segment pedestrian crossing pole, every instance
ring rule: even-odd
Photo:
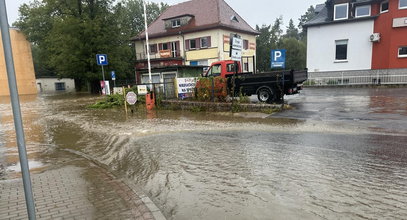
[[[26,147],[21,112],[17,86],[11,43],[8,21],[5,0],[0,0],[0,24],[4,53],[6,64],[7,72],[11,103],[13,112],[14,122],[16,133],[19,156],[21,166],[24,189],[27,210],[29,220],[36,220],[34,199],[33,198],[32,188],[29,169],[27,157]]]

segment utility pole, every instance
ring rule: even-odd
[[[147,15],[146,4],[145,0],[143,0],[144,17],[145,23],[145,27],[146,41],[147,55],[148,65],[149,79],[149,83],[151,88],[149,89],[152,89],[152,82],[151,67],[150,54],[149,37],[148,32]]]
[[[21,166],[25,197],[28,216],[30,220],[36,220],[34,198],[33,200],[32,186],[31,182],[26,149],[25,139],[23,126],[19,99],[14,65],[11,43],[8,21],[5,0],[0,0],[0,22],[2,39],[7,71],[8,81],[9,86],[11,103],[13,112],[14,122],[16,133],[17,143],[19,154],[19,158]]]

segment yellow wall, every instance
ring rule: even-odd
[[[188,51],[186,53],[187,57],[186,55],[188,61],[194,60],[198,60],[218,58],[218,48],[211,48],[209,49],[204,49]]]
[[[10,34],[12,45],[13,54],[15,70],[19,94],[22,95],[33,94],[37,94],[34,68],[33,63],[30,43],[26,39],[24,35],[19,31],[15,29],[10,29]],[[8,85],[7,76],[4,53],[2,41],[0,39],[0,96],[9,96],[9,89]]]
[[[191,33],[182,35],[159,38],[154,39],[150,40],[149,44],[155,44],[171,42],[176,41],[180,41],[180,49],[181,55],[184,59],[184,64],[189,66],[191,61],[202,61],[207,60],[209,65],[215,62],[222,60],[229,60],[229,44],[224,42],[224,37],[236,32],[228,31],[221,29],[210,30]],[[211,36],[211,47],[209,48],[195,50],[185,51],[185,40],[193,39],[207,36]],[[255,55],[256,51],[255,49],[250,49],[250,43],[256,43],[256,36],[237,32],[242,38],[249,41],[249,50],[242,50],[242,56],[247,57],[251,57]],[[145,49],[146,41],[137,41],[135,45],[136,49],[136,53],[146,53]],[[253,61],[249,61],[249,71],[253,71],[254,64]],[[151,59],[160,58],[159,53],[151,55]]]

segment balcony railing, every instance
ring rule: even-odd
[[[158,52],[154,53],[150,53],[150,59],[170,58],[180,57],[181,55],[179,50],[174,52],[175,51],[167,50],[161,50]],[[137,53],[136,56],[137,60],[146,60],[147,58],[147,54],[145,53]]]

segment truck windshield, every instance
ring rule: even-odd
[[[208,72],[207,76],[220,76],[221,72],[221,64],[216,64],[218,65],[213,65],[209,71]]]

